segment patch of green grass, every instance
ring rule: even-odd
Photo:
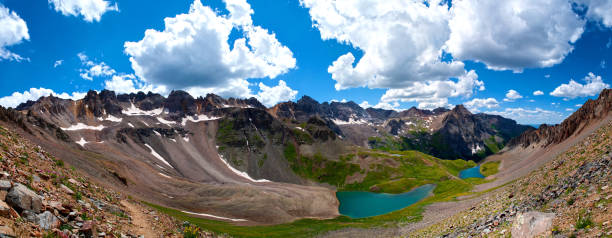
[[[457,160],[442,160],[418,151],[411,150],[409,151],[392,151],[388,154],[365,151],[360,151],[360,157],[364,158],[368,156],[382,158],[399,163],[399,166],[391,166],[384,163],[371,164],[363,181],[350,184],[338,189],[344,191],[369,191],[376,186],[375,192],[394,193],[400,193],[408,191],[417,186],[448,180],[450,177],[458,175],[460,170],[472,167],[476,165],[473,161]]]
[[[594,224],[592,220],[591,219],[590,215],[580,215],[576,223],[576,229],[580,229],[591,228],[593,225]]]
[[[450,173],[456,176],[458,176],[461,170],[462,170],[476,166],[475,162],[470,160],[466,161],[466,160],[457,159],[455,160],[442,160],[440,161],[446,168]]]
[[[487,177],[494,174],[498,173],[500,161],[494,161],[490,162],[487,162],[481,165],[480,168],[480,172],[483,176]]]

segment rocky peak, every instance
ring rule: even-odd
[[[432,113],[431,111],[422,109],[419,109],[414,106],[407,110],[405,110],[399,113],[399,117],[421,117],[429,115],[433,114]]]
[[[433,113],[436,115],[438,115],[449,111],[449,109],[443,107],[439,107],[435,109],[434,108]]]
[[[373,118],[384,120],[388,118],[397,117],[398,113],[398,112],[393,110],[389,110],[377,108],[371,108],[371,107],[366,109],[366,112]]]
[[[452,113],[459,115],[472,115],[472,113],[468,110],[461,104],[457,105],[451,110],[451,114]]]
[[[194,115],[197,111],[197,106],[195,103],[195,99],[188,93],[184,91],[180,90],[176,90],[171,92],[164,102],[164,108],[171,114],[176,114],[177,119],[184,116],[182,115]]]
[[[529,130],[509,142],[510,147],[522,146],[526,147],[532,144],[541,143],[546,146],[559,143],[576,133],[580,132],[587,127],[607,117],[612,109],[612,89],[604,89],[599,95],[596,100],[589,100],[583,104],[584,105],[567,118],[560,124],[552,126],[544,125],[535,130]]]

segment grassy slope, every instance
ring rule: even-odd
[[[498,172],[500,161],[495,161],[493,162],[487,162],[481,165],[480,167],[480,171],[485,177],[498,173]]]

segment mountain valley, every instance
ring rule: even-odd
[[[612,90],[604,90],[598,99],[586,102],[583,107],[559,125],[535,128],[518,124],[512,120],[493,115],[473,114],[460,104],[450,109],[423,110],[414,108],[402,112],[370,108],[364,109],[352,102],[320,103],[306,96],[296,102],[286,102],[267,108],[255,99],[225,99],[212,94],[197,99],[182,91],[174,91],[167,97],[152,93],[120,94],[105,90],[100,92],[91,91],[81,100],[68,100],[50,96],[22,104],[14,109],[0,108],[0,124],[86,175],[89,180],[116,191],[171,216],[169,233],[179,234],[179,220],[187,221],[213,234],[224,234],[240,237],[262,236],[279,237],[290,235],[365,236],[372,234],[390,236],[432,233],[426,228],[459,213],[466,206],[474,206],[485,197],[506,195],[510,188],[516,193],[517,180],[553,162],[558,157],[611,121]],[[429,196],[408,207],[379,216],[352,219],[339,214],[336,191],[360,191],[378,193],[401,194],[428,184],[436,185]],[[460,172],[478,165],[484,178],[460,178]],[[454,230],[453,237],[465,234]],[[432,218],[432,212],[445,216]],[[453,203],[465,205],[444,206]]]

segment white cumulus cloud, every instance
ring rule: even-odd
[[[583,80],[586,84],[582,84],[573,80],[573,79],[567,84],[562,84],[556,88],[549,94],[556,97],[562,97],[567,100],[568,99],[573,99],[579,97],[584,97],[597,95],[599,93],[604,89],[610,87],[610,85],[604,82],[602,78],[590,72]]]
[[[499,102],[494,98],[476,98],[464,103],[464,106],[471,111],[471,112],[476,113],[480,111],[479,109],[481,108],[485,108],[490,109],[499,107]]]
[[[450,37],[446,44],[447,49],[457,60],[474,60],[485,63],[488,68],[496,70],[511,70],[519,72],[526,68],[550,67],[563,61],[567,54],[573,50],[573,45],[580,37],[584,30],[585,22],[578,15],[574,13],[570,2],[566,0],[541,0],[537,1],[523,0],[489,1],[485,0],[459,0],[452,3],[450,23]]]
[[[96,77],[109,77],[118,73],[104,62],[97,63],[92,61],[83,53],[78,53],[77,55],[81,61],[82,65],[87,68],[80,69],[80,76],[84,79],[92,81]]]
[[[25,40],[29,40],[30,38],[28,31],[28,28],[25,21],[13,11],[11,11],[0,3],[0,61],[5,60],[12,60],[16,61],[29,60],[8,50],[6,47],[18,44]]]
[[[540,90],[537,90],[533,92],[533,95],[536,96],[544,95],[544,92]]]
[[[471,97],[476,89],[481,91],[484,90],[484,82],[477,80],[479,78],[474,71],[470,71],[465,76],[461,76],[456,82],[451,80],[441,81],[416,82],[410,87],[395,89],[390,89],[385,92],[381,98],[381,102],[391,102],[395,101],[410,102],[417,102],[419,108],[430,109],[441,107],[448,107],[448,97]]]
[[[147,83],[158,86],[175,89],[184,89],[195,95],[204,95],[208,93],[214,93],[222,96],[245,97],[253,96],[247,78],[274,78],[296,67],[296,61],[291,51],[277,40],[275,34],[263,28],[252,24],[251,16],[254,12],[245,0],[224,0],[229,15],[223,15],[207,6],[203,6],[200,0],[195,0],[190,7],[189,12],[164,19],[165,27],[162,31],[151,29],[146,30],[143,39],[136,42],[124,42],[125,51],[129,56],[135,75]],[[231,48],[229,42],[229,36],[233,29],[242,33],[242,37],[235,40]]]
[[[363,56],[357,61],[353,54],[349,52],[341,56],[329,66],[328,71],[336,82],[335,88],[339,90],[356,87],[385,88],[396,88],[411,87],[416,82],[445,80],[466,74],[463,63],[458,61],[445,62],[441,60],[442,56],[441,48],[448,37],[450,31],[448,25],[448,7],[436,0],[423,2],[419,1],[401,1],[397,0],[383,1],[360,0],[355,1],[311,0],[300,0],[302,6],[309,8],[309,12],[315,27],[319,30],[323,40],[333,39],[341,43],[348,44],[364,52]]]
[[[48,0],[49,4],[53,6],[55,11],[62,13],[65,16],[82,16],[85,21],[90,22],[96,21],[99,22],[102,15],[108,11],[119,11],[117,4],[115,2],[114,4],[108,1],[102,0]]]
[[[293,90],[286,85],[285,81],[280,80],[277,86],[270,87],[260,82],[259,87],[260,90],[255,96],[261,103],[268,107],[274,106],[276,103],[294,100],[298,92],[297,90]]]
[[[578,0],[577,2],[587,7],[587,12],[586,14],[588,18],[592,20],[601,22],[605,26],[612,27],[612,0]]]
[[[29,100],[35,101],[44,96],[48,96],[52,94],[57,97],[65,99],[74,99],[72,100],[82,99],[87,93],[74,92],[70,94],[66,93],[55,93],[53,90],[44,88],[31,88],[27,91],[21,92],[15,92],[11,95],[0,98],[0,105],[7,107],[15,107],[22,103],[26,102]]]
[[[484,112],[488,114],[500,115],[504,117],[509,118],[516,120],[519,124],[540,124],[544,123],[551,124],[555,124],[561,122],[565,117],[562,113],[554,111],[547,110],[539,108],[531,109],[521,108],[506,108],[502,111],[490,111]]]
[[[512,89],[508,90],[503,101],[510,102],[514,102],[515,100],[523,98],[523,96],[518,92],[515,90]]]

